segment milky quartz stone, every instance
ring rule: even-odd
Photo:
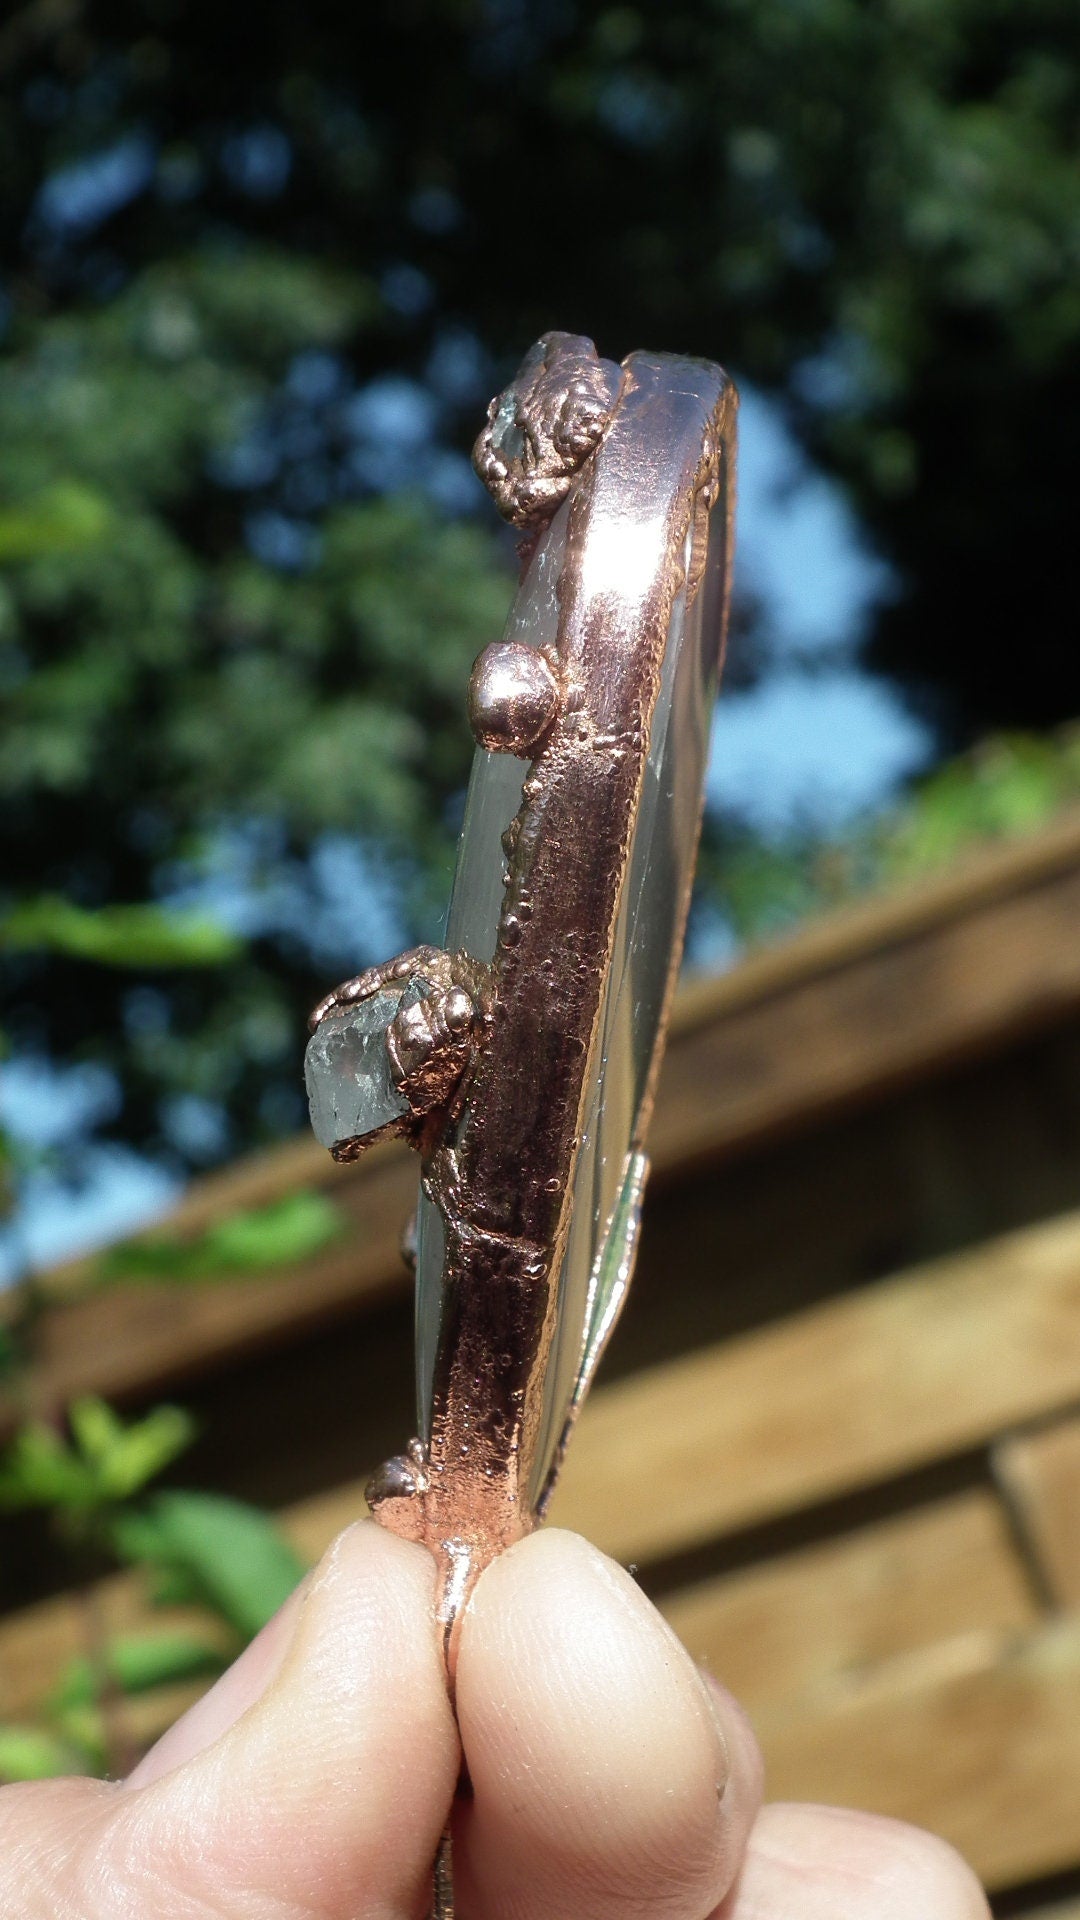
[[[400,984],[378,991],[351,1006],[333,1010],[325,1016],[309,1040],[305,1056],[305,1077],[313,1133],[322,1145],[331,1149],[408,1117],[408,1103],[393,1084],[386,1046],[386,1031],[401,1008],[415,1003],[422,996],[423,984],[413,980],[403,990]]]

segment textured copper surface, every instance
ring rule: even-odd
[[[474,465],[504,517],[525,530],[548,519],[566,496],[575,475],[596,446],[609,421],[619,387],[619,367],[598,357],[590,339],[553,331],[543,336],[525,357],[513,383],[490,403],[486,424],[474,448]]]
[[[517,642],[496,642],[487,647],[476,660],[468,688],[468,708],[470,724],[477,743],[488,750],[508,752],[524,758],[535,748],[560,709],[562,692],[556,672],[541,652]]]

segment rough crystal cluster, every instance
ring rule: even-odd
[[[423,996],[423,984],[416,980],[380,989],[352,1005],[335,1009],[325,1016],[309,1040],[305,1058],[305,1077],[313,1131],[321,1144],[331,1149],[399,1125],[411,1115],[408,1102],[394,1084],[386,1044],[387,1030],[401,1008],[414,1004]]]

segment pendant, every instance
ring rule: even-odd
[[[680,959],[696,854],[712,708],[724,639],[732,547],[736,394],[723,372],[707,361],[637,352],[617,367],[580,336],[550,332],[528,353],[512,385],[492,403],[473,458],[501,513],[524,533],[522,576],[503,637],[478,656],[468,691],[468,716],[477,744],[443,949],[418,948],[343,984],[316,1008],[305,1067],[314,1132],[338,1159],[352,1159],[379,1137],[404,1136],[421,1154],[416,1281],[417,1437],[376,1475],[367,1495],[378,1522],[430,1549],[439,1565],[438,1609],[451,1687],[462,1611],[483,1565],[542,1519],[581,1404],[626,1295],[633,1267],[647,1167],[645,1144],[668,1011]]]

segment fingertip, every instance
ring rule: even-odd
[[[647,1909],[650,1888],[668,1915],[703,1912],[719,1900],[734,1873],[752,1812],[753,1782],[746,1774],[740,1736],[732,1749],[724,1716],[685,1650],[628,1573],[577,1536],[551,1528],[519,1542],[484,1572],[463,1624],[457,1674],[457,1711],[475,1798],[461,1821],[466,1883],[478,1909],[540,1915],[571,1905],[582,1918]]]
[[[313,1887],[319,1888],[320,1914],[409,1913],[418,1902],[455,1787],[460,1756],[434,1617],[435,1568],[428,1553],[366,1520],[340,1534],[309,1580],[278,1667],[265,1690],[214,1743],[142,1794],[144,1822],[173,1854],[173,1879],[188,1888],[194,1875],[250,1898],[273,1897],[307,1912]]]
[[[709,1695],[713,1712],[721,1727],[729,1760],[729,1776],[727,1790],[727,1811],[743,1830],[748,1831],[762,1804],[765,1782],[764,1758],[749,1716],[741,1704],[715,1676],[702,1666],[697,1669]]]

